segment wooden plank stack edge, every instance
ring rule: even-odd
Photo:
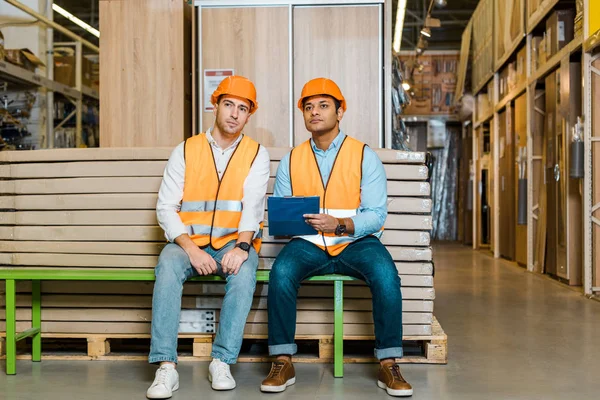
[[[152,269],[165,242],[162,230],[157,225],[155,213],[157,194],[166,162],[171,152],[170,148],[106,148],[0,152],[0,268],[26,267],[63,268],[137,268]],[[432,207],[424,153],[375,150],[384,163],[388,179],[388,198],[389,212],[382,241],[392,254],[402,281],[404,335],[431,335],[434,296],[432,254],[430,246],[431,213]],[[92,282],[42,281],[42,330],[47,333],[84,334],[149,334],[153,282]],[[330,283],[316,284],[304,284],[299,293],[297,335],[331,335],[333,331],[333,288]],[[371,295],[367,286],[358,282],[345,285],[344,326],[346,336],[373,336]],[[193,310],[217,310],[217,324],[224,288],[223,284],[185,284],[181,315],[193,315]],[[246,328],[247,335],[263,335],[267,333],[267,284],[258,284]],[[31,284],[21,281],[17,287],[17,331],[30,327]],[[267,227],[260,259],[260,269],[269,269],[284,243],[269,236]],[[269,148],[272,164],[269,190],[271,194],[278,162],[289,148]],[[0,310],[0,331],[6,331],[5,312]],[[0,306],[5,304],[3,284],[0,290]]]

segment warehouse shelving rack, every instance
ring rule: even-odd
[[[471,56],[468,51],[463,56],[473,59],[475,107],[472,120],[474,161],[478,161],[477,146],[477,129],[489,123],[493,158],[490,170],[495,171],[492,190],[492,247],[494,257],[500,257],[500,209],[499,142],[500,112],[511,110],[517,98],[526,94],[527,112],[527,177],[528,181],[527,196],[527,270],[541,273],[541,266],[534,260],[535,242],[533,222],[538,219],[540,205],[534,195],[534,183],[533,168],[542,164],[542,153],[534,152],[532,135],[534,114],[540,110],[535,107],[537,83],[559,68],[566,58],[572,57],[581,60],[584,78],[582,108],[585,119],[585,146],[586,162],[583,199],[584,206],[583,217],[583,283],[585,294],[600,293],[600,282],[593,271],[600,271],[600,251],[593,253],[594,243],[600,243],[600,217],[594,217],[594,213],[600,212],[600,197],[596,196],[594,205],[592,195],[600,183],[593,175],[593,166],[592,153],[592,143],[600,142],[600,127],[592,125],[592,95],[591,78],[600,72],[599,67],[592,67],[592,63],[599,60],[597,46],[600,41],[600,32],[587,36],[590,0],[584,1],[584,27],[583,32],[536,69],[532,65],[534,35],[554,10],[561,7],[561,0],[537,0],[534,12],[527,16],[527,7],[529,0],[514,1],[516,12],[521,12],[520,29],[508,52],[502,55],[496,54],[495,42],[487,40],[497,34],[498,24],[497,12],[494,8],[498,0],[484,0],[479,4],[472,21],[474,27],[479,20],[479,32],[473,32],[473,39],[477,38],[479,42],[474,44]],[[500,71],[512,60],[516,58],[517,51],[524,46],[526,50],[526,80],[500,98]],[[478,110],[477,95],[489,92],[491,106],[486,110]],[[473,212],[473,247],[479,249],[478,224],[478,213]],[[473,180],[473,208],[477,208],[478,181]],[[489,20],[493,14],[493,28],[480,22]],[[596,237],[592,237],[592,227],[598,230]],[[596,125],[600,119],[596,116]],[[475,171],[476,176],[481,172]]]
[[[46,102],[48,121],[52,121],[54,102],[54,94],[57,93],[63,96],[75,105],[75,110],[56,126],[52,123],[47,123],[44,147],[49,148],[54,148],[54,132],[61,127],[75,115],[76,128],[75,144],[77,148],[83,143],[82,136],[82,112],[84,98],[99,101],[99,95],[98,91],[89,87],[82,85],[82,68],[83,46],[98,54],[100,48],[51,20],[53,10],[50,6],[48,17],[38,13],[30,8],[15,0],[4,0],[47,26],[48,44],[48,54],[46,70],[46,76],[40,75],[0,59],[0,80],[10,82],[22,88],[42,88],[46,90]],[[54,74],[53,67],[54,63],[52,54],[54,45],[65,46],[73,46],[75,50],[76,63],[75,68],[76,73],[75,88],[62,84],[53,80]],[[52,39],[54,28],[74,40],[72,42],[54,43]]]

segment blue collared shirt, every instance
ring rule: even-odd
[[[361,194],[360,204],[357,215],[352,218],[355,228],[354,237],[363,237],[377,232],[383,227],[387,214],[387,179],[382,162],[373,150],[369,146],[365,147],[362,167]],[[323,182],[327,184],[339,149],[346,135],[341,131],[326,150],[319,149],[311,138],[310,143],[315,153],[319,168],[322,175]],[[289,162],[290,152],[282,158],[278,168],[274,190],[274,197],[292,196],[289,173]]]

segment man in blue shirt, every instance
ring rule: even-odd
[[[310,81],[304,86],[298,106],[303,113],[306,128],[312,134],[312,138],[296,147],[281,160],[277,173],[274,196],[320,196],[320,214],[304,214],[306,221],[318,234],[295,237],[280,252],[271,270],[268,297],[269,339],[269,354],[277,356],[268,376],[261,384],[261,392],[281,392],[296,381],[292,358],[297,350],[294,340],[296,324],[296,302],[300,283],[311,276],[337,273],[365,280],[372,292],[376,344],[375,355],[380,361],[377,385],[393,396],[410,396],[413,392],[411,385],[405,381],[395,360],[403,356],[402,339],[402,299],[398,272],[391,256],[379,240],[387,214],[387,182],[383,165],[374,151],[364,144],[344,134],[338,126],[346,109],[346,102],[338,86],[327,78],[318,78]]]

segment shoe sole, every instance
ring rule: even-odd
[[[265,385],[261,385],[260,389],[262,392],[275,393],[281,392],[285,391],[287,387],[292,385],[295,384],[295,377],[289,379],[284,385],[276,386]]]
[[[146,397],[149,399],[155,400],[158,399],[168,399],[172,397],[172,392],[171,395],[165,396],[154,396],[152,397],[147,394]],[[171,391],[173,392],[178,390],[179,388],[179,383],[178,381],[174,387],[173,387]]]
[[[391,396],[400,397],[408,397],[413,395],[413,389],[403,389],[405,390],[393,389],[389,388],[386,384],[380,381],[376,381],[379,388],[386,390],[387,394]]]
[[[236,386],[235,383],[233,387],[222,388],[216,387],[212,383],[212,376],[209,371],[208,378],[209,382],[211,382],[211,386],[213,390],[220,391],[224,391],[231,390],[235,389]]]

